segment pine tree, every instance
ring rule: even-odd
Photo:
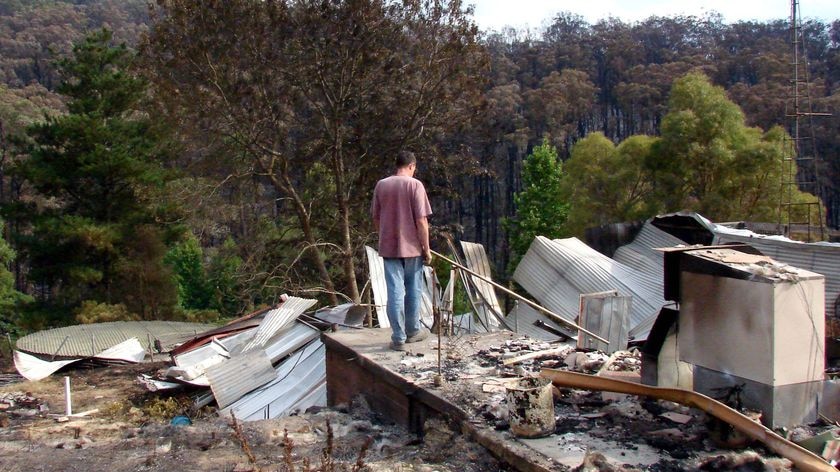
[[[111,46],[111,32],[101,29],[74,46],[73,56],[57,62],[64,80],[57,91],[67,97],[68,114],[52,117],[27,129],[27,158],[18,170],[37,194],[29,206],[29,231],[19,237],[30,267],[29,277],[41,290],[41,302],[71,308],[88,299],[106,303],[120,303],[131,300],[130,305],[142,307],[144,318],[167,316],[175,302],[174,288],[157,283],[156,291],[172,293],[168,296],[133,293],[131,267],[155,265],[165,272],[162,260],[164,250],[147,250],[160,244],[161,236],[155,202],[166,176],[161,164],[161,151],[150,119],[138,107],[146,93],[146,82],[129,72],[133,55],[124,45]],[[137,298],[155,298],[149,304]]]

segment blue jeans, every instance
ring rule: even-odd
[[[384,258],[384,268],[387,291],[387,300],[386,311],[392,330],[392,342],[397,343],[405,343],[406,337],[417,334],[421,330],[419,315],[419,310],[421,297],[422,271],[423,266],[422,257],[413,257],[411,258]]]

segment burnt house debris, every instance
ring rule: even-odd
[[[840,282],[840,245],[799,243],[715,224],[694,213],[663,215],[620,233],[634,237],[623,245],[610,238],[609,256],[574,237],[556,240],[537,236],[512,276],[526,294],[517,294],[492,280],[492,267],[483,246],[465,241],[449,244],[450,255],[436,254],[452,265],[447,287],[441,287],[434,271],[427,267],[420,319],[438,334],[402,353],[388,350],[387,294],[381,257],[366,247],[372,304],[327,307],[313,312],[316,301],[290,296],[277,306],[251,313],[220,327],[194,327],[174,342],[161,335],[134,335],[107,342],[97,333],[93,347],[71,336],[65,344],[81,348],[76,355],[55,343],[37,351],[24,338],[18,342],[21,369],[28,355],[56,370],[66,361],[129,358],[134,362],[166,353],[175,365],[156,375],[138,379],[152,391],[189,387],[197,392],[195,406],[215,403],[220,415],[250,421],[292,414],[314,406],[348,404],[361,394],[376,413],[422,435],[427,418],[443,417],[517,470],[539,471],[597,463],[678,469],[716,469],[729,448],[748,446],[756,440],[800,470],[834,470],[828,461],[840,459],[834,433],[840,414],[840,387],[824,377],[832,365],[832,324]],[[471,312],[455,313],[455,290],[462,290]],[[505,314],[500,294],[512,297],[512,310]],[[772,430],[784,427],[799,434],[782,437]],[[802,438],[807,449],[788,440]],[[765,466],[762,457],[749,456]]]
[[[406,354],[387,353],[364,334],[348,331],[323,336],[327,346],[328,402],[334,405],[360,393],[394,419],[420,431],[425,417],[439,414],[466,419],[473,437],[510,463],[522,459],[529,463],[519,470],[550,470],[558,461],[572,467],[588,459],[569,452],[580,444],[605,451],[607,462],[626,463],[627,450],[585,427],[563,430],[570,422],[602,424],[629,394],[657,397],[659,391],[674,391],[687,405],[662,415],[674,424],[694,424],[688,435],[683,427],[647,431],[634,439],[654,445],[710,441],[730,447],[759,439],[772,450],[790,459],[800,470],[829,470],[835,454],[818,446],[807,452],[767,428],[792,427],[817,420],[836,421],[833,384],[825,381],[826,351],[826,305],[833,295],[825,295],[839,278],[824,266],[840,267],[840,245],[798,243],[782,238],[764,237],[709,222],[699,215],[687,213],[661,216],[634,228],[634,240],[614,247],[609,257],[575,238],[556,240],[537,237],[512,277],[537,304],[517,302],[509,314],[497,316],[498,302],[482,248],[466,242],[450,247],[474,313],[449,325],[457,331]],[[567,385],[555,392],[557,431],[543,439],[524,439],[495,433],[509,427],[511,403],[503,395],[525,379],[554,369],[586,371],[598,377],[630,380],[636,386],[610,394],[609,389],[587,379],[588,394],[574,392],[584,387]],[[750,240],[800,254],[778,259],[737,238]],[[573,400],[574,412],[561,406],[565,394],[601,406],[602,411],[586,411]],[[708,407],[707,413],[731,411],[711,423],[691,413]],[[685,448],[676,453],[694,457],[693,468],[711,445],[704,451]],[[806,262],[800,251],[822,254],[824,260]],[[463,398],[471,383],[486,396]],[[476,426],[475,415],[483,416],[491,430]],[[574,325],[598,335],[604,343],[576,329]],[[446,299],[432,297],[433,303],[446,304]],[[329,381],[341,371],[341,383]],[[566,458],[558,458],[558,450],[566,450]],[[617,363],[630,369],[612,370]],[[442,291],[451,298],[451,286]],[[631,432],[636,427],[621,423]]]
[[[824,276],[775,261],[745,244],[665,250],[665,298],[679,303],[678,328],[676,335],[678,361],[690,364],[692,375],[680,377],[676,385],[712,396],[725,389],[739,388],[741,399],[745,407],[763,412],[762,420],[770,427],[791,426],[817,420],[817,404],[822,394],[825,365]],[[665,368],[666,362],[656,368]]]

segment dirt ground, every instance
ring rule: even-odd
[[[449,430],[444,424],[428,421],[425,437],[421,440],[395,425],[384,424],[362,401],[336,409],[322,409],[291,417],[238,424],[241,430],[237,433],[231,421],[219,418],[211,409],[189,412],[190,399],[183,397],[166,397],[145,391],[135,380],[140,373],[152,373],[163,364],[137,365],[67,371],[37,382],[20,382],[0,387],[0,398],[14,404],[0,412],[0,471],[169,471],[176,470],[251,471],[321,470],[418,471],[485,471],[506,470],[483,449]],[[71,377],[74,412],[98,411],[87,416],[64,421],[64,374]],[[192,425],[172,426],[169,421],[179,414],[186,414],[192,419]],[[0,372],[14,372],[5,358]]]

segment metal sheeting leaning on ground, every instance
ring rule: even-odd
[[[368,260],[369,272],[377,317],[380,328],[385,328],[390,326],[386,311],[388,297],[384,269],[384,261],[377,251],[367,245],[365,248]],[[430,267],[424,266],[423,272],[424,286],[421,292],[420,315],[420,319],[427,327],[431,327],[433,322],[433,312],[431,296],[431,286],[433,274]]]
[[[550,327],[558,331],[569,329],[563,328],[556,322],[545,316],[532,307],[524,303],[516,303],[513,309],[506,318],[507,324],[516,332],[534,339],[551,342],[556,341],[561,337],[537,326],[536,322],[541,321]]]
[[[493,286],[485,280],[475,276],[467,275],[478,293],[468,292],[473,299],[473,304],[481,312],[477,314],[484,321],[487,326],[495,327],[499,326],[499,318],[503,317],[501,308]],[[464,241],[461,241],[461,246],[464,254],[465,264],[472,271],[488,279],[492,279],[489,261],[483,245]]]
[[[369,246],[365,246],[368,263],[372,291],[375,304],[375,310],[377,315],[377,319],[381,328],[391,327],[386,312],[387,294],[387,289],[384,274],[384,260],[379,255],[377,251]]]
[[[236,355],[231,353],[241,352],[239,347],[248,342],[254,335],[256,328],[238,333],[233,336],[219,340],[214,340],[193,350],[174,356],[175,367],[169,369],[168,376],[188,384],[205,387],[211,385],[206,373],[211,367],[227,361]],[[293,322],[276,333],[266,344],[264,350],[271,362],[275,363],[318,337],[321,332],[301,322]],[[227,353],[219,352],[226,349]]]
[[[581,294],[615,290],[621,295],[633,296],[629,322],[631,330],[654,318],[665,303],[661,289],[654,293],[649,286],[639,281],[643,278],[639,271],[611,259],[597,252],[576,238],[552,240],[538,235],[514,272],[514,280],[545,306],[570,321],[577,320]],[[649,330],[634,332],[636,341],[646,339]]]
[[[315,305],[316,300],[288,297],[280,306],[243,317],[222,327],[198,335],[203,340],[172,356],[176,365],[167,371],[167,376],[180,383],[210,388],[210,392],[202,397],[202,405],[215,399],[223,416],[234,410],[238,419],[258,419],[281,416],[299,408],[326,404],[325,387],[325,360],[323,348],[317,356],[320,332],[302,312]],[[150,379],[143,379],[148,389],[158,389],[163,387]]]
[[[57,358],[68,357],[89,357],[129,339],[136,338],[147,350],[149,342],[159,341],[162,352],[168,352],[176,345],[214,327],[214,325],[194,323],[166,321],[120,321],[77,325],[41,331],[28,335],[17,340],[16,349],[35,355],[44,355]]]
[[[208,367],[206,373],[213,394],[220,408],[224,408],[247,393],[274,379],[274,370],[270,360],[265,351],[260,349],[239,354],[224,362]]]
[[[249,421],[273,418],[314,405],[324,404],[326,400],[326,377],[325,348],[321,340],[316,340],[292,355],[275,368],[275,378],[263,386],[244,396],[234,403],[220,412],[220,416],[228,418],[232,412],[239,419]]]
[[[614,260],[637,271],[636,283],[646,288],[647,292],[663,294],[664,266],[664,254],[654,248],[673,247],[686,244],[683,241],[655,227],[648,221],[643,226],[641,230],[632,242],[618,248],[613,256]]]
[[[134,363],[139,363],[144,359],[146,352],[135,337],[107,349],[94,356],[82,357],[72,359],[52,360],[44,360],[32,355],[16,350],[13,355],[16,368],[21,375],[31,381],[40,380],[47,377],[63,367],[89,358]]]

